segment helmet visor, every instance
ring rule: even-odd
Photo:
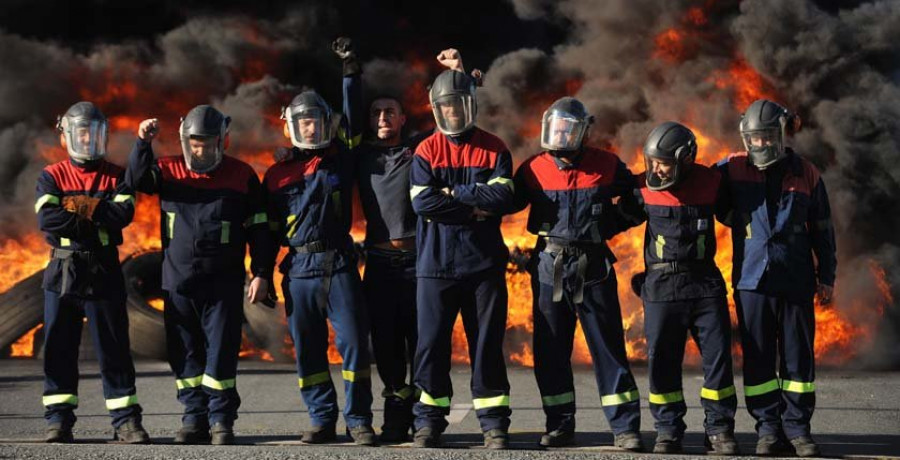
[[[555,110],[545,114],[542,124],[541,139],[541,147],[548,150],[567,151],[572,151],[577,150],[581,147],[583,138],[588,124],[587,121],[565,112]]]
[[[663,190],[671,187],[676,184],[679,177],[679,162],[668,159],[655,158],[645,154],[644,156],[646,172],[646,182],[649,189],[654,191]]]
[[[332,126],[325,111],[318,107],[289,107],[287,117],[292,144],[301,149],[316,149],[325,147],[329,145],[332,138]]]
[[[474,99],[471,94],[449,94],[438,98],[432,103],[434,116],[438,128],[443,134],[452,135],[462,133],[474,125],[474,116],[475,112]]]
[[[182,136],[182,146],[185,162],[189,170],[200,174],[207,173],[218,167],[222,160],[224,152],[223,144],[224,144],[222,136]]]
[[[98,159],[106,155],[108,127],[106,120],[81,119],[68,122],[64,131],[68,153],[74,159],[80,161],[89,161]]]
[[[782,129],[778,128],[770,128],[766,129],[742,132],[742,140],[753,164],[759,168],[764,168],[778,161],[783,155],[784,149]]]

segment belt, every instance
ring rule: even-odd
[[[325,241],[317,240],[298,246],[291,246],[291,252],[303,254],[327,252],[328,246]]]
[[[367,248],[366,253],[367,257],[373,257],[388,260],[391,267],[403,267],[407,266],[411,263],[415,263],[417,257],[417,253],[413,251],[391,250],[380,248]]]
[[[585,278],[588,264],[588,253],[598,250],[601,246],[596,243],[579,243],[563,240],[544,238],[546,245],[543,251],[552,255],[555,254],[553,265],[553,294],[552,298],[553,302],[561,302],[563,295],[563,277],[565,256],[570,256],[577,257],[575,288],[573,294],[573,303],[577,305],[583,303]]]
[[[707,268],[713,265],[710,261],[672,261],[670,262],[665,262],[649,264],[647,269],[654,271],[661,271],[664,273],[681,273],[693,271],[704,268]]]

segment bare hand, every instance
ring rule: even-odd
[[[818,284],[817,291],[816,295],[817,299],[821,305],[829,305],[833,298],[833,286],[822,284]]]
[[[268,280],[260,277],[254,277],[250,284],[247,294],[248,300],[252,303],[259,303],[266,299],[268,296],[269,285]]]
[[[150,141],[154,139],[158,133],[159,129],[159,124],[158,119],[152,118],[154,119],[147,119],[141,122],[139,126],[138,133],[138,137],[143,140]]]
[[[439,63],[448,68],[455,71],[465,72],[461,56],[458,50],[450,48],[441,51],[437,56]]]
[[[336,55],[342,59],[348,58],[353,52],[353,47],[352,40],[347,37],[339,37],[335,39],[331,46]]]

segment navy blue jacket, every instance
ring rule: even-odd
[[[497,137],[475,126],[462,135],[451,138],[437,131],[420,143],[414,156],[410,176],[410,194],[413,209],[419,217],[417,227],[417,277],[459,279],[491,269],[505,269],[508,259],[508,251],[500,231],[501,216],[512,212],[514,197],[511,155],[504,143]],[[472,215],[475,207],[494,215],[481,218]]]
[[[634,186],[633,176],[622,161],[613,153],[591,147],[584,147],[571,164],[566,163],[547,152],[542,152],[526,160],[516,172],[516,208],[521,209],[531,204],[526,229],[533,234],[553,239],[563,244],[572,244],[587,248],[592,252],[586,274],[588,280],[603,279],[607,277],[615,260],[605,241],[620,231],[613,202],[614,198],[632,193]],[[553,256],[543,252],[546,240],[541,237],[536,248],[539,260],[546,263],[539,264],[540,281],[546,284],[552,284],[552,275]],[[566,273],[575,271],[574,260],[567,260]]]
[[[264,200],[274,240],[287,247],[303,247],[312,243],[324,245],[327,251],[307,252],[289,251],[279,266],[280,271],[291,278],[303,278],[325,276],[335,271],[349,267],[355,270],[356,258],[349,232],[352,222],[352,194],[354,175],[353,153],[361,141],[362,114],[356,108],[361,106],[360,76],[352,73],[344,78],[344,116],[336,138],[326,149],[302,150],[294,147],[288,157],[270,167],[263,179]],[[275,250],[270,257],[270,267],[275,261]]]
[[[140,192],[160,195],[161,219],[160,224],[164,257],[162,277],[162,288],[187,296],[196,296],[211,292],[220,286],[244,282],[246,277],[244,262],[249,242],[251,259],[251,274],[271,280],[271,268],[263,263],[272,251],[266,224],[268,220],[262,206],[260,181],[253,168],[241,160],[225,155],[217,168],[206,174],[199,174],[188,170],[182,155],[154,158],[151,142],[138,139],[130,156],[126,180]]]
[[[786,169],[781,185],[780,197],[777,203],[767,203],[766,182],[769,170],[761,171],[751,164],[745,152],[733,154],[716,164],[730,193],[733,211],[726,223],[731,224],[734,252],[733,283],[736,290],[755,290],[800,301],[807,301],[814,295],[817,282],[827,285],[834,285],[836,268],[836,248],[830,208],[825,186],[816,167],[807,160],[789,150],[786,158],[782,160]],[[770,222],[769,207],[773,208],[775,220]]]
[[[109,269],[109,274],[121,276],[118,266],[118,253],[115,247],[123,243],[122,230],[132,221],[135,201],[133,191],[122,181],[124,169],[101,158],[95,161],[80,164],[67,160],[45,167],[37,180],[35,210],[38,216],[39,227],[50,247],[68,250],[90,252],[96,255],[95,261],[103,268]],[[103,289],[103,283],[90,274],[99,268],[82,260],[78,260],[70,267],[74,270],[69,274],[71,286],[91,285],[90,290]],[[89,196],[101,199],[90,219],[65,210],[61,204],[65,196]],[[43,288],[59,293],[61,288],[63,265],[60,259],[52,258],[45,271]]]

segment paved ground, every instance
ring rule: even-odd
[[[97,365],[91,361],[81,363],[82,373],[76,435],[82,442],[74,446],[38,444],[44,429],[41,404],[42,372],[40,360],[0,360],[0,458],[84,458],[88,459],[173,458],[195,459],[306,458],[499,459],[659,458],[659,456],[626,454],[611,447],[612,437],[602,413],[592,371],[581,368],[577,374],[579,448],[543,452],[534,448],[544,425],[540,399],[531,369],[517,368],[510,369],[512,392],[512,452],[489,452],[478,447],[482,441],[468,391],[469,369],[460,367],[454,369],[453,379],[456,395],[445,440],[449,449],[419,451],[406,445],[375,448],[361,448],[344,443],[337,446],[307,446],[297,443],[297,433],[310,425],[298,393],[293,365],[241,361],[238,385],[243,401],[236,427],[239,446],[167,446],[180,424],[180,407],[175,398],[175,386],[166,364],[158,362],[138,362],[138,394],[145,411],[144,423],[156,443],[151,446],[126,446],[107,444],[112,435],[104,405]],[[856,373],[822,370],[817,379],[819,401],[814,420],[814,431],[825,456],[862,458],[900,455],[900,373]],[[702,414],[699,406],[700,374],[687,371],[684,386],[689,406],[686,448],[689,454],[702,455]],[[654,425],[647,409],[647,380],[644,368],[635,369],[642,397],[644,441],[652,446]],[[738,439],[744,452],[751,452],[755,441],[752,420],[741,405],[737,420]],[[372,393],[379,395],[382,387],[376,377]],[[381,421],[381,407],[375,407],[376,427]],[[340,369],[334,368],[333,381],[340,382]]]

